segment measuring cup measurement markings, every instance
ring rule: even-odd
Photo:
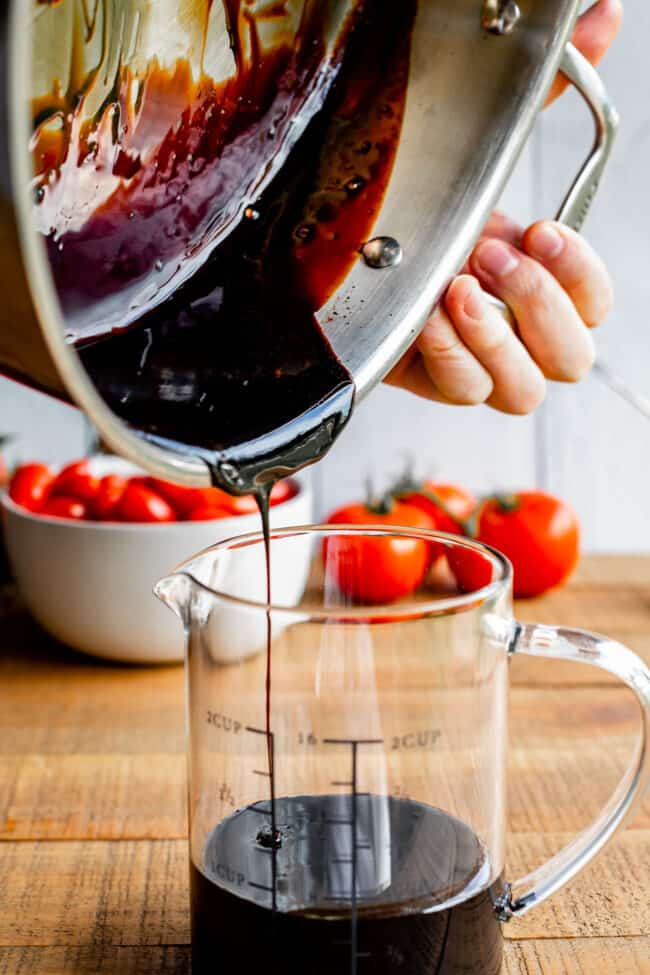
[[[206,715],[206,722],[212,725],[217,729],[226,733],[239,734],[243,727],[242,723],[238,720],[215,711],[207,710]]]
[[[329,891],[323,900],[333,903],[351,903],[353,907],[351,919],[351,945],[356,945],[357,907],[359,896],[375,896],[389,885],[390,840],[386,833],[386,817],[379,815],[376,823],[370,815],[361,825],[358,805],[359,799],[371,799],[371,794],[360,790],[358,764],[359,750],[373,745],[384,746],[383,738],[347,739],[322,738],[322,745],[350,749],[350,779],[333,779],[329,784],[332,790],[345,789],[348,793],[334,793],[332,799],[348,800],[343,810],[338,803],[328,815],[323,814],[322,823],[326,833],[324,842],[330,867]],[[268,895],[273,912],[278,910],[278,855],[283,845],[284,831],[293,824],[278,823],[275,783],[274,733],[247,725],[243,732],[271,742],[271,770],[252,768],[250,774],[269,782],[269,798],[248,806],[249,811],[265,821],[256,834],[255,854],[269,858],[271,877],[264,881],[255,870],[256,879],[246,880],[250,888]],[[216,861],[215,868],[216,876],[231,887],[241,887],[245,875],[232,864]],[[374,863],[365,865],[365,874],[371,878],[370,884],[361,882],[364,872],[360,869],[359,855],[370,855]],[[219,795],[221,800],[232,800],[232,789],[222,785]],[[293,843],[310,840],[308,835],[290,837]],[[317,741],[316,736],[299,733],[303,741]],[[342,841],[345,830],[349,830],[349,842]],[[309,856],[303,858],[304,866],[309,867]],[[366,957],[354,949],[353,956]],[[232,727],[242,724],[231,720]]]
[[[358,890],[358,852],[372,850],[372,844],[367,840],[358,840],[358,821],[359,817],[358,802],[359,797],[369,798],[369,793],[359,791],[358,753],[361,746],[384,745],[384,739],[362,739],[358,740],[342,739],[324,739],[324,744],[351,748],[351,777],[349,781],[341,781],[335,780],[331,782],[331,788],[346,788],[350,790],[349,818],[329,818],[325,824],[331,827],[350,827],[350,855],[332,856],[332,863],[350,867],[350,882],[348,890],[330,893],[327,900],[351,902],[351,947],[353,961],[357,956]],[[357,970],[353,966],[353,972]]]
[[[325,739],[325,744],[350,746],[352,751],[351,778],[350,782],[332,782],[333,787],[343,786],[351,788],[351,801],[350,818],[347,824],[350,828],[352,853],[349,857],[337,857],[332,859],[334,864],[350,865],[350,889],[341,895],[330,895],[330,899],[349,900],[351,907],[351,931],[349,944],[351,955],[351,975],[356,975],[357,969],[357,962],[360,955],[358,945],[357,861],[358,850],[357,825],[358,816],[357,799],[358,773],[357,762],[357,755],[360,742],[331,739]],[[383,740],[367,740],[365,744],[383,744]],[[364,952],[361,957],[370,957],[370,953]],[[363,846],[369,847],[369,843]]]
[[[271,875],[269,884],[248,881],[251,888],[268,892],[271,897],[271,909],[275,913],[277,909],[277,883],[278,875],[277,854],[281,844],[281,836],[277,827],[275,792],[275,742],[274,735],[268,723],[264,730],[249,726],[245,729],[249,734],[263,737],[266,743],[268,764],[268,770],[252,769],[252,775],[268,779],[270,791],[269,796],[270,807],[264,809],[255,806],[255,811],[268,818],[268,828],[262,827],[257,835],[256,853],[270,854],[270,869]]]
[[[399,736],[393,736],[390,740],[390,751],[408,750],[431,749],[436,746],[442,733],[440,729],[431,729],[423,731],[409,732]]]
[[[313,748],[318,745],[349,750],[349,777],[331,780],[330,785],[333,795],[329,814],[322,814],[323,854],[329,863],[327,891],[323,900],[334,905],[351,905],[349,938],[345,940],[335,939],[333,943],[342,948],[349,947],[352,975],[356,973],[358,959],[369,958],[372,954],[359,950],[358,927],[358,898],[375,896],[390,886],[390,840],[386,811],[367,808],[362,816],[359,809],[359,800],[371,800],[370,793],[361,790],[358,755],[361,749],[386,745],[383,738],[318,738],[311,732],[299,732],[296,739],[302,747]],[[269,799],[252,805],[248,810],[264,820],[256,835],[255,856],[269,859],[270,867],[254,869],[254,877],[250,878],[234,864],[217,859],[213,869],[217,879],[233,890],[241,890],[243,885],[269,899],[272,912],[278,911],[279,857],[287,824],[278,822],[275,795],[274,733],[265,729],[245,726],[241,720],[226,717],[214,709],[208,712],[212,724],[225,735],[241,732],[271,742],[271,763],[269,771],[252,767],[250,774],[269,781]],[[309,832],[291,838],[294,844],[310,842]],[[311,867],[308,853],[300,857],[307,870]],[[219,798],[224,798],[223,787]]]
[[[411,731],[396,735],[391,735],[389,747],[391,751],[429,749],[434,748],[437,744],[442,733],[440,729],[431,728],[423,730]],[[312,731],[307,734],[299,732],[297,738],[297,745],[316,747],[321,743]],[[333,739],[324,739],[323,744],[332,743]]]

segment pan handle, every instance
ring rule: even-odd
[[[595,122],[595,141],[588,157],[567,194],[555,219],[578,232],[582,229],[598,191],[603,176],[613,151],[619,126],[619,115],[597,71],[573,44],[569,43],[566,48],[560,66],[560,72],[574,85],[589,107]],[[493,296],[487,295],[491,302],[510,318],[510,312],[505,304]]]
[[[619,125],[619,115],[597,71],[573,44],[567,44],[561,64],[560,71],[577,89],[588,105],[594,118],[596,131],[594,144],[590,153],[560,208],[556,219],[578,232],[582,229],[599,188],[614,147]],[[623,380],[611,372],[606,364],[598,360],[595,365],[595,376],[606,386],[644,416],[650,419],[650,402],[647,397],[633,389]],[[485,293],[486,299],[503,314],[510,324],[514,325],[513,315],[506,304],[491,294]]]
[[[595,140],[591,151],[569,191],[556,217],[558,221],[579,232],[582,228],[595,198],[614,147],[619,125],[619,115],[597,71],[571,42],[566,48],[561,62],[560,71],[576,88],[589,106],[595,121]],[[494,296],[486,293],[487,300],[504,315],[509,322],[513,323],[512,313],[506,304]]]
[[[619,115],[597,71],[573,44],[568,44],[565,50],[560,69],[562,74],[573,84],[589,106],[595,121],[596,136],[593,148],[559,210],[557,220],[577,231],[581,230],[595,198],[614,146],[619,126]]]

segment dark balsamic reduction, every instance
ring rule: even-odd
[[[199,455],[209,464],[214,479],[228,491],[246,492],[317,460],[327,451],[347,421],[355,398],[352,380],[330,350],[314,315],[343,277],[370,231],[389,179],[401,125],[408,73],[410,32],[416,3],[405,3],[395,23],[392,5],[369,1],[359,7],[327,99],[267,192],[247,208],[238,227],[221,243],[205,266],[175,296],[139,320],[136,327],[80,349],[83,363],[108,405],[146,440]],[[61,261],[66,259],[68,246],[64,237]]]
[[[106,150],[96,130],[80,126],[75,158],[44,123],[37,131],[35,158],[40,161],[41,221],[52,228],[47,240],[54,277],[74,337],[80,311],[87,309],[90,321],[97,301],[156,271],[180,253],[196,255],[198,239],[207,226],[230,228],[205,264],[168,299],[110,337],[80,327],[77,342],[84,365],[109,407],[145,439],[203,457],[220,486],[241,494],[315,461],[327,451],[349,417],[355,395],[352,380],[333,354],[314,317],[355,260],[375,221],[389,180],[401,129],[409,68],[410,38],[417,0],[395,5],[379,0],[362,0],[352,11],[341,42],[323,72],[326,5],[307,0],[295,49],[261,50],[254,16],[236,0],[223,0],[238,72],[230,81],[214,86],[205,76],[197,86],[181,61],[171,73],[155,67],[142,88],[142,103],[110,172],[125,175],[125,181],[81,227],[68,227],[55,210],[57,182],[51,180],[47,165],[67,166],[66,179],[73,179]],[[251,172],[268,166],[269,147],[300,108],[301,85],[319,91],[320,107],[261,199],[241,200]],[[139,132],[164,124],[164,106],[189,101],[180,124],[170,127],[154,159],[138,155]],[[129,116],[128,85],[122,81],[119,119]],[[107,166],[96,164],[99,184]],[[269,130],[269,111],[278,122]]]
[[[274,853],[261,840],[260,825],[267,802],[244,810],[221,823],[208,838],[200,865],[191,864],[193,975],[214,975],[234,971],[275,975],[402,975],[498,975],[501,969],[502,937],[493,902],[502,891],[501,882],[491,883],[485,849],[469,827],[440,810],[407,800],[345,795],[301,797],[276,800],[276,820],[282,844]],[[357,899],[355,932],[350,904],[351,846],[349,806],[357,802]],[[275,862],[276,910],[269,888]],[[457,897],[461,902],[446,908],[442,906]]]

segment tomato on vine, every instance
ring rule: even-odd
[[[416,536],[411,537],[383,535],[349,535],[341,534],[328,537],[323,542],[323,557],[326,579],[336,585],[340,592],[355,602],[374,605],[390,603],[412,594],[424,580],[431,562],[430,543]],[[388,497],[378,504],[356,503],[347,505],[332,513],[328,519],[329,524],[352,525],[387,528],[400,527],[431,530],[434,526],[431,517],[419,508]]]
[[[397,487],[399,497],[407,503],[418,507],[430,516],[434,522],[436,530],[451,534],[465,534],[467,523],[477,507],[477,499],[468,489],[456,484],[427,481],[420,484],[412,484],[410,490],[406,483]]]
[[[534,597],[566,581],[577,565],[580,547],[580,531],[577,515],[567,503],[547,493],[539,491],[529,491],[488,499],[482,506],[477,517],[476,538],[497,549],[509,559],[514,569],[514,595],[520,598]]]

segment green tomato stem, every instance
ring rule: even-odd
[[[512,493],[498,493],[487,499],[488,500],[493,500],[504,513],[512,513],[518,510],[521,505],[521,501],[517,495]]]
[[[470,526],[472,522],[473,515],[468,519],[462,519],[453,513],[445,501],[434,491],[406,479],[396,485],[392,495],[399,500],[407,500],[410,495],[418,494],[430,501],[462,529],[463,534],[468,535]]]

